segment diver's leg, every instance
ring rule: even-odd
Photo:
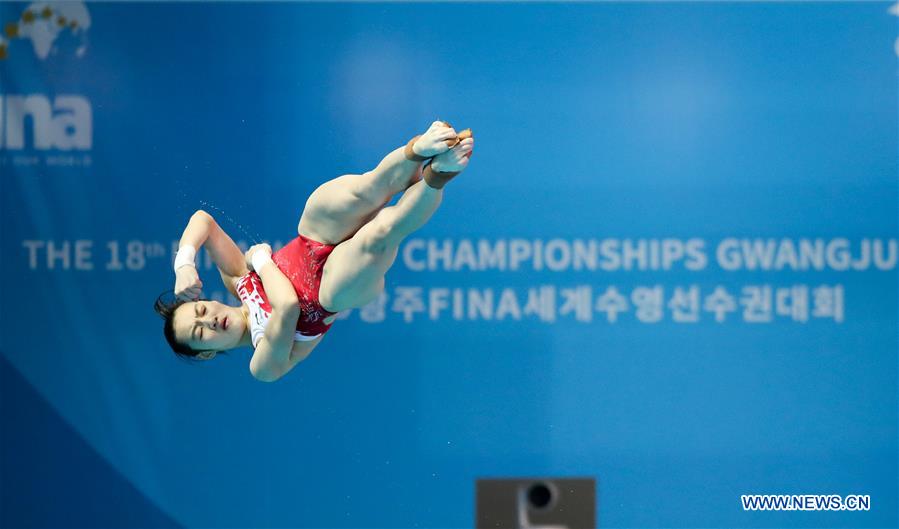
[[[400,242],[407,236],[425,224],[439,206],[443,193],[442,186],[435,188],[422,179],[408,188],[395,205],[381,209],[374,218],[363,226],[348,240],[338,245],[332,252],[325,265],[319,293],[320,302],[328,311],[338,311],[361,306],[372,300],[383,290],[385,274],[395,260]],[[440,171],[461,171],[467,166],[474,141],[469,138],[446,153],[437,157],[434,162]]]
[[[410,144],[396,149],[390,153],[372,170],[360,175],[344,175],[323,184],[314,191],[307,201],[298,226],[298,233],[311,239],[327,244],[337,244],[349,238],[390,201],[393,195],[403,191],[421,177],[422,161],[414,158],[423,158],[417,154],[432,156],[447,149],[445,142],[456,137],[456,132],[444,122],[433,123],[426,133]],[[436,143],[443,143],[443,148],[436,147]]]

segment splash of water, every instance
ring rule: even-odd
[[[238,222],[223,210],[215,205],[202,199],[200,202],[203,207],[211,209],[218,213],[216,216],[225,218],[230,224],[235,226],[254,244],[258,244],[263,242],[262,237],[254,230],[255,236],[249,232],[245,228],[243,224]]]

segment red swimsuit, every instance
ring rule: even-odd
[[[324,319],[336,313],[325,310],[320,303],[318,296],[324,265],[335,246],[321,243],[300,235],[272,255],[273,262],[291,282],[298,296],[301,313],[296,326],[298,340],[311,339],[330,330],[331,324],[325,324]],[[254,347],[271,313],[271,309],[258,274],[251,272],[239,280],[237,289],[239,296],[251,309],[251,314],[256,309],[260,311],[259,318],[251,322],[254,338]]]

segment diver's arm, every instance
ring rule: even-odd
[[[271,260],[271,248],[264,243],[250,248],[245,255],[245,261],[259,276],[262,281],[272,312],[262,338],[257,345],[250,363],[250,370],[256,378],[265,381],[273,381],[278,379],[292,367],[290,361],[297,321],[300,315],[299,300],[291,282]]]
[[[236,277],[240,277],[248,273],[243,252],[220,226],[212,216],[203,210],[198,210],[192,216],[182,236],[179,247],[189,243],[198,249],[203,245],[209,253],[213,261],[223,274]]]
[[[213,217],[203,210],[199,210],[192,215],[182,235],[179,245],[179,254],[182,248],[189,247],[195,252],[204,245],[218,268],[224,284],[232,294],[236,295],[234,284],[235,280],[248,272],[244,259],[243,253],[230,237],[218,224]],[[199,288],[202,284],[194,271],[186,270],[182,278],[176,279],[176,295],[180,294],[178,286],[187,289],[191,289],[188,294],[196,294],[192,297],[200,296]],[[184,286],[190,284],[189,288]]]
[[[275,309],[285,309],[299,306],[299,301],[292,283],[274,263],[271,259],[271,247],[265,243],[255,245],[246,252],[244,258],[246,267],[256,272],[262,281],[269,304]]]
[[[297,321],[300,315],[299,305],[295,303],[293,307],[279,308],[272,306],[273,310],[262,337],[257,344],[249,364],[249,368],[254,377],[264,382],[272,382],[278,379],[292,367],[289,362],[290,356],[294,341],[294,335]],[[265,268],[276,268],[273,264]]]
[[[282,377],[299,363],[306,359],[322,340],[324,335],[319,336],[313,340],[307,341],[293,341],[292,332],[290,338],[293,342],[289,352],[289,357],[286,364],[279,364],[277,360],[271,360],[279,355],[275,352],[262,348],[263,342],[273,344],[265,336],[260,340],[250,364],[250,370],[254,377],[263,381],[274,381]],[[266,370],[266,359],[269,359],[271,368]],[[265,333],[269,331],[267,325]]]
[[[312,340],[304,341],[295,341],[292,347],[286,370],[288,371],[293,368],[296,364],[305,360],[318,345],[325,335],[323,334]]]

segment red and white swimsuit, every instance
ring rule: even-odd
[[[318,295],[324,264],[335,246],[323,244],[300,235],[272,255],[273,262],[291,282],[298,296],[301,313],[297,322],[294,341],[309,341],[315,339],[330,329],[331,324],[325,324],[323,320],[329,316],[337,314],[324,309],[319,302]],[[262,337],[272,312],[259,275],[255,272],[250,272],[238,280],[236,288],[239,298],[248,306],[251,337],[254,348]]]

